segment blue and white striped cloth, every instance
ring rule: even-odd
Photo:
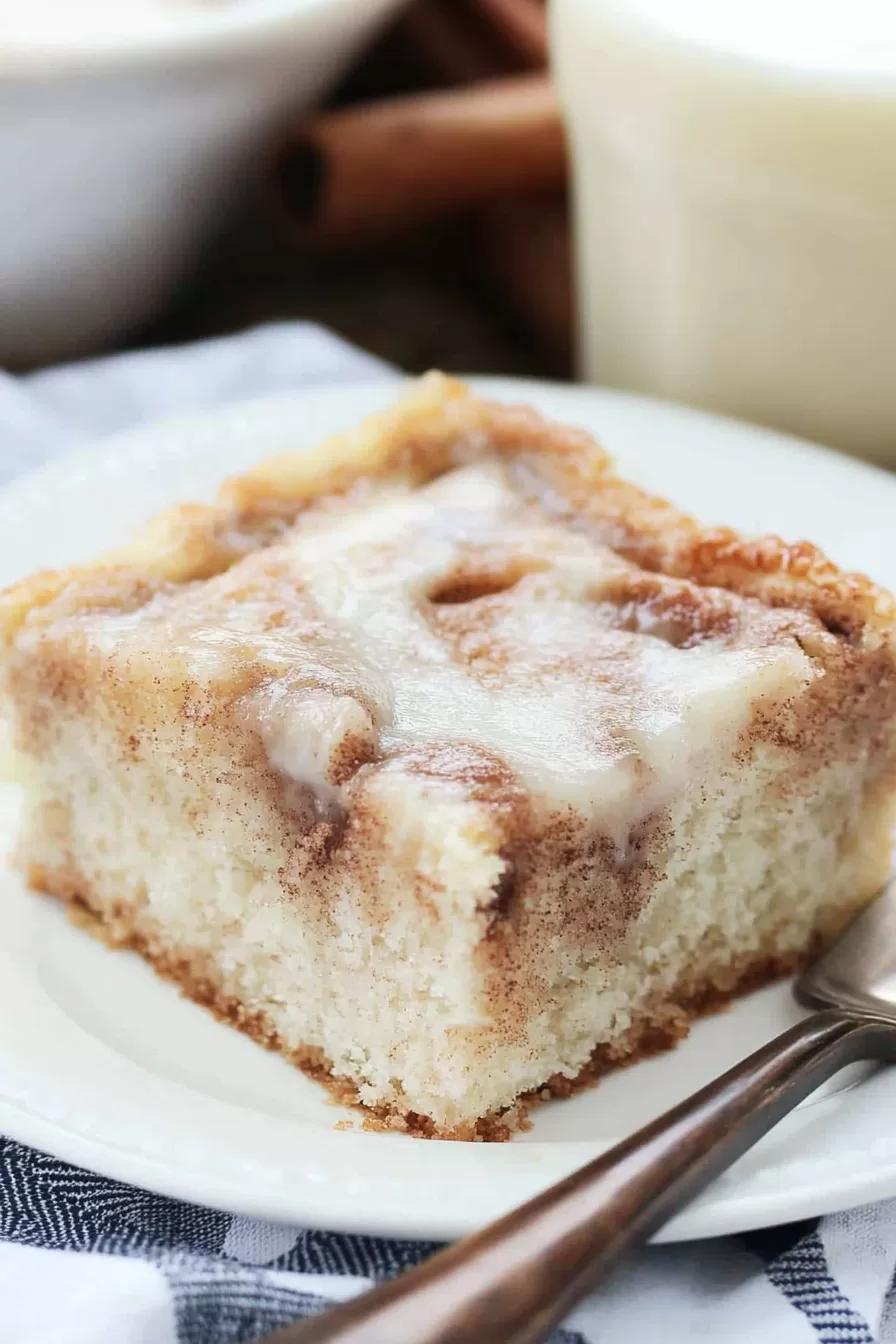
[[[89,1173],[0,1137],[0,1344],[243,1344],[414,1265],[433,1251],[433,1246],[265,1224],[156,1196]],[[554,1344],[603,1344],[629,1338],[636,1344],[723,1344],[896,1344],[896,1200],[807,1223],[720,1241],[649,1249],[578,1310],[554,1337]],[[388,375],[385,367],[318,329],[290,323],[188,348],[128,355],[15,379],[0,373],[0,482],[68,447],[145,419],[300,386]]]
[[[243,1344],[417,1264],[436,1248],[430,1245],[272,1225],[188,1205],[96,1176],[6,1140],[0,1140],[0,1339],[5,1344]],[[650,1249],[575,1313],[551,1344],[606,1344],[625,1338],[641,1344],[756,1344],[892,1344],[896,1339],[896,1293],[890,1290],[896,1256],[896,1200],[820,1220],[716,1242]]]

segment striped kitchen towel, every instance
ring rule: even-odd
[[[8,1140],[0,1140],[0,1340],[5,1344],[245,1344],[418,1263],[435,1249],[432,1245],[268,1224],[181,1203],[91,1174]],[[661,1343],[750,1344],[892,1344],[896,1339],[896,1292],[890,1290],[896,1256],[896,1200],[810,1222],[719,1241],[649,1249],[578,1310],[554,1337],[553,1344]]]

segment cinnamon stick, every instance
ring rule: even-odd
[[[498,200],[511,193],[561,187],[567,178],[563,127],[549,78],[539,75],[513,78],[451,91],[383,101],[319,116],[301,124],[289,137],[278,160],[281,195],[303,238],[321,244],[356,244],[389,235],[414,224]]]

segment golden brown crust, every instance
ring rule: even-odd
[[[326,440],[316,451],[280,454],[222,487],[215,505],[182,505],[159,516],[127,547],[90,566],[34,576],[0,595],[0,641],[10,641],[29,613],[38,614],[67,592],[73,609],[139,604],[161,588],[210,577],[230,567],[248,551],[271,542],[312,501],[358,488],[366,481],[401,480],[418,485],[459,464],[493,453],[509,462],[519,487],[538,501],[540,507],[607,544],[641,568],[758,599],[766,605],[811,611],[831,633],[864,644],[890,640],[896,611],[892,597],[863,576],[843,572],[807,541],[789,544],[775,537],[745,539],[729,529],[704,527],[672,505],[619,478],[608,455],[583,431],[552,424],[530,409],[480,401],[455,380],[433,372],[420,379],[396,405],[348,433]]]
[[[786,956],[763,955],[730,966],[704,981],[680,985],[665,1001],[652,1005],[618,1041],[597,1046],[586,1064],[573,1079],[558,1074],[547,1079],[540,1087],[520,1096],[512,1107],[461,1126],[445,1127],[412,1110],[366,1106],[360,1102],[354,1082],[333,1072],[331,1063],[319,1047],[284,1048],[273,1025],[263,1013],[251,1010],[216,985],[213,968],[197,953],[152,946],[126,909],[101,914],[92,902],[88,885],[73,872],[50,872],[32,865],[27,874],[30,887],[63,900],[73,921],[114,948],[126,948],[138,952],[160,975],[176,984],[187,998],[208,1009],[220,1020],[235,1027],[267,1049],[278,1052],[327,1090],[334,1104],[359,1110],[363,1116],[362,1128],[375,1132],[402,1132],[412,1137],[455,1141],[502,1142],[530,1127],[529,1113],[542,1102],[564,1098],[595,1085],[608,1073],[674,1047],[688,1035],[693,1019],[727,1008],[735,998],[803,969],[816,953],[814,947]]]

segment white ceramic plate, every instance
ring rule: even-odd
[[[73,1162],[153,1190],[248,1215],[371,1233],[440,1238],[465,1233],[551,1183],[716,1075],[800,1016],[785,985],[768,989],[699,1024],[679,1050],[611,1076],[596,1089],[537,1110],[533,1130],[508,1145],[439,1143],[335,1129],[340,1113],[307,1078],[186,1001],[131,954],[111,952],[68,923],[57,904],[29,893],[9,871],[0,873],[0,1131]],[[490,380],[480,386],[503,399],[524,400],[596,432],[630,475],[708,519],[820,541],[838,561],[896,587],[896,478],[796,441],[669,406],[585,389]],[[137,523],[175,499],[208,496],[220,478],[271,451],[307,445],[389,401],[393,385],[314,391],[147,429],[64,459],[0,494],[0,584],[34,568],[81,559],[126,537]],[[853,1077],[802,1107],[663,1231],[664,1239],[700,1238],[811,1215],[896,1193],[896,1070]],[[16,799],[7,789],[3,833],[11,827]]]

